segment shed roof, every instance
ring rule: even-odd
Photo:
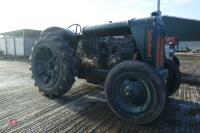
[[[25,34],[28,36],[37,36],[42,32],[40,30],[26,29],[21,29],[19,30],[11,31],[0,33],[0,35],[6,35],[11,36],[16,35],[20,35],[24,33]]]
[[[179,38],[180,41],[199,41],[200,39],[200,21],[198,20],[184,18],[168,16],[163,16],[163,19],[165,23],[166,27],[166,36],[173,36]]]

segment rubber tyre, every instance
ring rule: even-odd
[[[166,101],[166,90],[164,84],[164,82],[160,79],[159,75],[155,72],[153,68],[147,64],[143,63],[139,61],[125,61],[113,67],[107,76],[104,87],[106,96],[107,102],[112,111],[120,118],[126,121],[131,122],[135,124],[145,124],[150,122],[156,119],[162,111],[165,105]],[[136,113],[128,112],[122,108],[120,108],[116,101],[115,96],[115,90],[119,88],[119,86],[115,86],[120,79],[121,75],[126,74],[126,73],[135,75],[140,79],[144,80],[148,85],[151,91],[151,103],[146,111],[141,113]]]
[[[69,46],[67,41],[66,41],[61,37],[54,35],[52,37],[52,35],[48,37],[41,38],[35,43],[32,54],[31,62],[31,66],[34,80],[35,80],[35,83],[38,87],[44,94],[46,96],[52,98],[58,97],[62,95],[68,91],[72,86],[75,81],[75,70],[76,60],[74,54],[74,50]],[[36,64],[37,60],[36,55],[40,49],[44,45],[50,49],[51,49],[55,56],[58,62],[58,66],[59,70],[57,78],[55,84],[49,87],[48,84],[44,84],[38,77],[38,75],[36,71]]]
[[[180,65],[180,62],[177,56],[174,55],[173,58],[173,62],[179,69]]]
[[[178,89],[180,87],[181,81],[181,73],[176,63],[175,65],[174,62],[170,61],[171,60],[166,59],[164,63],[164,68],[167,69],[168,69],[168,76],[166,84],[167,94],[169,96],[173,95]]]

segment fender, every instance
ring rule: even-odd
[[[71,48],[76,49],[79,41],[80,39],[80,37],[71,31],[70,30],[58,27],[50,27],[41,32],[40,38],[45,38],[49,36],[55,36],[53,35],[64,38],[65,41],[68,41]]]

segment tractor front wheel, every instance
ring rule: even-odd
[[[136,124],[143,124],[148,123],[156,119],[164,108],[166,100],[166,95],[164,83],[159,76],[152,67],[147,64],[137,61],[126,61],[119,64],[112,68],[108,75],[106,79],[105,86],[105,92],[107,101],[109,106],[116,115],[120,118],[127,121],[132,122]]]

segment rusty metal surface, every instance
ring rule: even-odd
[[[103,90],[101,87],[85,83],[85,81],[81,80],[77,81],[76,83],[70,91],[62,97],[56,100],[46,98],[42,95],[34,85],[33,81],[30,77],[31,74],[28,69],[28,64],[23,62],[0,60],[0,132],[53,132],[114,132],[132,132],[143,133],[180,132],[189,132],[198,133],[200,129],[200,85],[192,85],[183,83],[180,88],[169,100],[163,112],[157,120],[147,125],[136,125],[122,121],[115,116],[108,107],[105,100]],[[185,72],[199,74],[199,70],[196,69],[200,67],[200,63],[182,62],[181,70]],[[14,126],[9,120],[16,120]],[[189,71],[185,66],[190,66]]]

